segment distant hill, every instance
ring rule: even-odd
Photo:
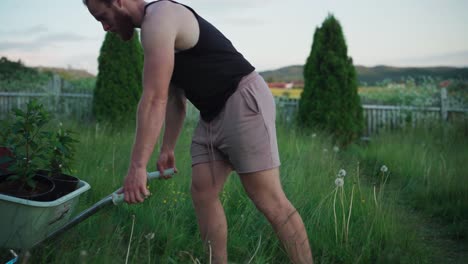
[[[58,74],[60,77],[66,80],[74,80],[90,78],[96,77],[92,74],[84,70],[78,69],[65,68],[49,67],[44,67],[40,66],[35,68],[36,69],[40,72],[50,72]]]
[[[35,68],[39,73],[50,74],[56,74],[60,76],[60,78],[64,80],[62,87],[62,92],[79,93],[91,93],[94,89],[96,81],[96,76],[84,70],[67,68],[47,67],[37,67]]]
[[[303,66],[301,65],[292,65],[294,66],[289,66],[281,68],[276,70],[266,71],[260,72],[260,73],[267,82],[281,82],[279,81],[286,82],[299,81],[303,81]]]
[[[42,73],[33,68],[28,67],[24,65],[21,61],[11,61],[4,57],[0,57],[0,91],[5,92],[30,91],[41,91],[40,87],[45,86],[49,81],[51,77],[51,73]]]
[[[374,85],[378,82],[382,82],[386,79],[393,81],[401,81],[411,77],[417,80],[426,77],[430,77],[438,79],[459,79],[468,80],[468,68],[446,67],[401,67],[379,66],[374,67],[356,66],[359,81],[362,83],[366,83],[370,85]]]
[[[17,92],[21,91],[36,92],[43,92],[48,86],[52,78],[53,74],[57,74],[64,80],[62,83],[62,91],[67,92],[74,92],[87,93],[91,92],[94,88],[96,80],[95,76],[84,70],[47,67],[29,67],[25,65],[20,61],[11,61],[4,57],[0,57],[0,91],[5,92]]]
[[[404,80],[411,77],[417,80],[422,78],[429,77],[440,79],[461,79],[468,80],[468,68],[446,67],[401,67],[379,66],[371,67],[359,66],[355,66],[358,75],[358,79],[361,84],[365,83],[369,85],[373,85],[386,80],[397,82]],[[299,65],[295,65],[291,66],[285,67],[276,70],[260,72],[260,74],[264,77],[266,81],[274,82],[283,81],[287,82],[294,81],[303,81],[303,66]]]

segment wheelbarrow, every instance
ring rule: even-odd
[[[10,196],[0,195],[0,205],[6,208],[7,213],[2,212],[0,219],[0,248],[8,248],[13,255],[15,257],[6,264],[12,264],[17,262],[19,258],[13,250],[14,248],[22,251],[26,251],[45,241],[61,234],[93,215],[101,209],[111,204],[118,205],[124,201],[124,194],[120,192],[122,188],[120,188],[85,210],[76,215],[73,219],[69,220],[72,213],[78,201],[80,194],[90,189],[89,184],[81,180],[76,191],[69,194],[54,201],[48,202],[39,202],[15,198]],[[149,181],[160,177],[160,171],[147,173]],[[174,169],[168,169],[163,172],[164,177],[174,174]],[[9,224],[14,225],[14,227],[9,226]]]

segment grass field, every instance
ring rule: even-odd
[[[468,148],[467,128],[458,126],[424,130],[408,130],[377,136],[367,145],[355,144],[342,151],[332,145],[328,136],[318,132],[300,132],[279,124],[278,139],[282,163],[281,176],[285,191],[302,216],[308,232],[316,263],[439,263],[457,263],[465,257],[468,211],[468,189],[466,184]],[[31,263],[125,263],[128,249],[128,263],[209,263],[209,258],[204,253],[199,236],[190,196],[190,139],[194,124],[186,123],[176,149],[178,174],[168,181],[157,180],[150,183],[152,197],[140,205],[123,205],[103,210],[58,238],[44,243],[32,251]],[[80,125],[68,124],[78,134],[80,142],[73,173],[93,186],[80,200],[80,211],[88,207],[121,186],[128,164],[134,133],[132,124],[117,128],[99,124]],[[220,197],[225,209],[229,228],[229,260],[233,263],[288,263],[287,257],[272,229],[245,195],[237,175],[232,173]],[[346,171],[343,188],[334,184],[341,168]],[[156,152],[148,169],[155,170]],[[454,246],[448,243],[438,244],[442,241],[452,241]],[[385,173],[381,169],[383,165],[389,168]]]
[[[303,91],[303,89],[290,89],[274,88],[270,88],[270,90],[275,97],[287,97],[293,99],[300,99],[300,97]]]
[[[436,106],[440,106],[440,89],[434,84],[426,84],[428,85],[414,86],[401,86],[395,85],[387,87],[378,86],[370,87],[358,87],[358,93],[363,104],[390,105],[401,105],[425,107]],[[468,93],[466,87],[459,85],[453,85],[448,88],[448,103],[450,107],[459,108],[468,108]],[[302,89],[291,89],[269,88],[275,97],[286,97],[292,99],[299,99],[303,91]]]

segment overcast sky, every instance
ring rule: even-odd
[[[468,0],[462,0],[320,0],[181,0],[180,2],[192,6],[198,13],[217,27],[230,39],[238,50],[260,71],[273,69],[294,64],[304,64],[310,51],[314,31],[323,21],[330,12],[341,22],[348,46],[348,52],[356,64],[368,66],[382,65],[405,66],[468,66]],[[0,55],[13,60],[21,59],[26,65],[66,67],[85,69],[93,73],[97,73],[97,57],[105,34],[100,25],[90,15],[80,0],[0,0]]]

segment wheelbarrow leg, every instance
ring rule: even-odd
[[[18,264],[16,263],[23,264],[27,264],[31,255],[30,254],[28,250],[25,251],[18,254],[15,251],[11,250],[10,251],[14,258],[7,262],[5,263],[8,264]]]

